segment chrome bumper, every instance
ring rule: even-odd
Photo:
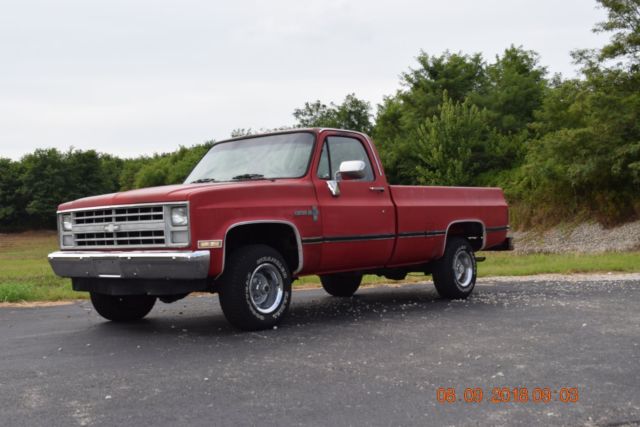
[[[174,251],[170,252],[156,251],[111,252],[79,251],[58,251],[48,255],[49,262],[56,274],[63,277],[78,278],[142,279],[177,279],[188,280],[203,279],[208,276],[210,261],[210,251]]]

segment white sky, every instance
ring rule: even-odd
[[[550,72],[572,77],[577,73],[569,54],[572,49],[602,46],[609,36],[592,34],[591,27],[606,16],[593,0],[458,0],[454,2],[427,0],[325,0],[319,1],[269,0],[200,1],[68,0],[0,0],[0,157],[17,158],[35,149],[45,147],[95,149],[125,157],[169,151],[209,140],[227,138],[234,128],[271,128],[294,124],[293,110],[308,101],[339,102],[351,91],[375,105],[399,88],[399,74],[413,66],[421,48],[431,55],[449,51],[468,53],[481,52],[489,61],[511,44],[537,51]]]

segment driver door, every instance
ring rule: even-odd
[[[337,134],[329,134],[324,140],[320,158],[314,179],[323,229],[321,264],[321,272],[375,268],[384,266],[392,254],[395,238],[395,211],[386,182],[380,171],[372,167],[371,156],[363,139]],[[343,161],[361,160],[365,163],[364,177],[357,179],[341,179],[335,175]],[[335,197],[329,189],[327,182],[333,179],[338,180],[340,194]]]

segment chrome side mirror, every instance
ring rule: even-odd
[[[350,161],[345,161],[341,162],[338,172],[336,174],[336,180],[340,175],[340,178],[356,179],[360,179],[364,177],[366,172],[365,173],[366,166],[365,162],[360,160],[354,160]]]
[[[339,182],[342,178],[353,179],[359,179],[365,176],[366,163],[360,160],[353,160],[351,161],[344,161],[340,163],[339,170],[335,174],[334,179],[327,181],[327,186],[333,197],[338,197],[340,194]]]

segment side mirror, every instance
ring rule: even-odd
[[[334,180],[328,180],[330,181],[325,181],[327,182],[327,186],[329,190],[333,197],[338,197],[340,194],[340,190],[339,186],[338,181]]]
[[[366,163],[360,160],[353,160],[351,161],[345,161],[341,162],[339,169],[335,174],[334,179],[327,181],[328,188],[333,197],[337,197],[340,195],[339,180],[344,179],[359,179],[365,176]]]
[[[350,161],[345,161],[341,162],[340,166],[335,178],[338,179],[338,176],[343,179],[360,179],[365,176],[365,172],[366,166],[364,161],[358,160],[354,160]]]

